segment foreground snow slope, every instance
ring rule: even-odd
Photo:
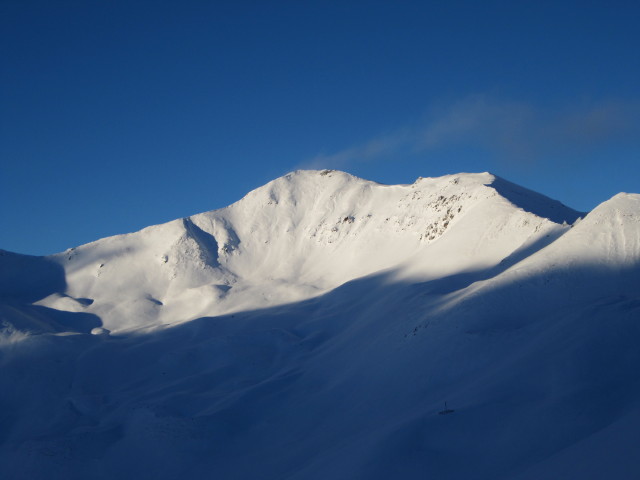
[[[90,244],[49,258],[0,255],[3,333],[0,339],[0,474],[4,478],[155,478],[376,479],[399,478],[475,479],[602,478],[604,472],[614,472],[617,479],[631,479],[640,476],[640,461],[629,445],[637,442],[640,425],[640,351],[640,195],[620,194],[576,222],[580,213],[488,174],[460,174],[398,186],[377,185],[339,172],[296,172],[262,187],[230,207]],[[87,335],[98,325],[111,329],[113,334]],[[439,416],[445,400],[455,413]]]

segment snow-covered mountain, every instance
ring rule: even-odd
[[[412,185],[388,186],[366,181],[338,171],[299,171],[275,180],[228,207],[135,232],[104,239],[46,258],[59,269],[65,288],[54,288],[36,304],[60,310],[81,311],[98,315],[106,328],[114,331],[156,324],[168,324],[196,318],[288,303],[320,295],[348,281],[390,268],[425,280],[454,273],[491,267],[515,252],[559,236],[570,228],[561,222],[573,223],[580,213],[488,174],[466,174],[418,180]]]
[[[640,465],[632,445],[640,438],[640,349],[640,194],[619,194],[586,215],[488,173],[421,178],[411,185],[380,185],[338,171],[296,171],[261,187],[229,207],[102,240],[47,257],[0,253],[0,392],[0,474],[6,478],[266,478],[280,479],[423,478],[464,479],[603,478],[638,478]],[[439,416],[446,400],[453,413]]]

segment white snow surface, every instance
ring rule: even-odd
[[[94,301],[85,311],[99,316],[106,327],[115,331],[135,329],[143,326],[181,322],[207,315],[216,315],[295,302],[325,293],[350,280],[388,269],[422,279],[435,278],[465,270],[486,268],[495,264],[508,254],[547,235],[557,236],[568,229],[514,206],[492,187],[495,177],[489,174],[463,174],[437,178],[423,178],[410,185],[386,186],[363,180],[341,172],[298,171],[278,179],[250,193],[240,201],[226,208],[148,228],[136,233],[111,237],[61,253],[49,259],[64,268],[67,297],[60,299],[59,292],[40,300],[37,304],[61,310],[76,310],[68,298],[87,298]],[[577,214],[558,205],[562,214],[573,221]]]
[[[229,207],[101,240],[43,258],[0,252],[0,477],[39,479],[133,478],[350,479],[424,478],[457,479],[601,478],[609,470],[619,479],[640,478],[640,459],[629,445],[640,430],[640,322],[640,194],[618,194],[586,215],[486,172],[419,179],[411,185],[380,185],[339,171],[296,171],[255,190]],[[453,413],[438,416],[446,400]]]

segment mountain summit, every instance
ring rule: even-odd
[[[488,173],[421,178],[409,185],[382,185],[336,171],[295,171],[255,190],[228,207],[101,240],[43,258],[0,252],[0,366],[5,416],[0,418],[0,474],[7,478],[263,478],[267,479],[386,478],[496,479],[601,478],[597,472],[615,472],[615,478],[637,478],[640,465],[627,446],[640,439],[640,384],[637,380],[640,300],[640,194],[620,194],[586,214]],[[447,401],[449,415],[438,415]]]

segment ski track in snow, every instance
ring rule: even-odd
[[[640,463],[634,449],[640,429],[640,352],[640,194],[619,194],[586,215],[486,172],[419,179],[412,185],[380,185],[337,171],[298,171],[270,182],[229,207],[83,245],[49,257],[30,257],[0,250],[0,477],[13,479],[212,478],[316,479],[393,478],[484,479],[599,478],[636,479],[640,474]],[[453,413],[438,416],[446,400]]]

